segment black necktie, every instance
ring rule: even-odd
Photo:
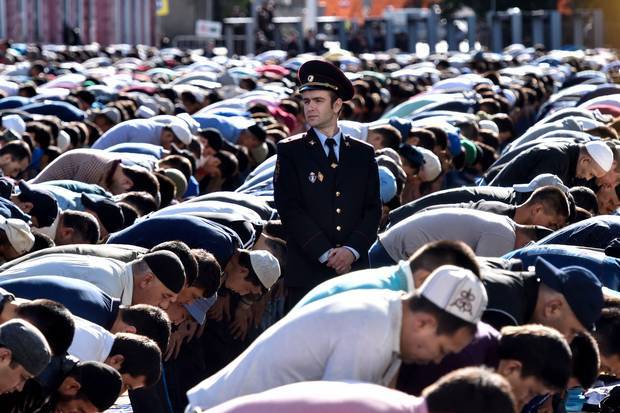
[[[337,166],[338,162],[335,151],[336,142],[334,138],[329,138],[326,140],[326,144],[328,147],[328,160],[330,164],[331,167],[334,168]]]

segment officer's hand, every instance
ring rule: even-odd
[[[353,253],[348,249],[344,247],[341,247],[332,249],[328,259],[327,266],[332,268],[339,274],[343,274],[349,270],[352,264],[355,260]]]
[[[235,339],[244,340],[246,336],[253,317],[252,306],[242,305],[244,304],[239,304],[236,309],[234,319],[230,326],[229,330]]]
[[[189,342],[194,336],[198,328],[198,323],[192,320],[186,320],[178,326],[177,330],[171,334],[169,343],[165,357],[165,361],[172,359],[176,359],[179,353],[184,342]]]
[[[207,317],[216,321],[230,320],[230,295],[220,295],[215,303],[209,310],[207,313]]]

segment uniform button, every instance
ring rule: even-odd
[[[341,226],[337,226],[336,229],[337,231],[341,231]]]
[[[341,213],[341,209],[339,208],[336,209],[337,214],[340,214]]]
[[[340,192],[338,190],[336,193],[336,197],[339,197],[340,196]]]

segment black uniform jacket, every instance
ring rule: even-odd
[[[336,275],[334,270],[319,262],[319,257],[331,248],[346,246],[354,248],[361,256],[353,265],[353,269],[367,268],[367,253],[370,246],[376,239],[381,212],[378,171],[373,148],[366,143],[343,135],[340,143],[338,166],[334,168],[330,165],[324,150],[314,130],[310,129],[306,134],[286,139],[278,143],[278,155],[274,177],[274,195],[277,208],[288,235],[288,251],[287,270],[284,277],[286,286],[304,288],[312,287]]]

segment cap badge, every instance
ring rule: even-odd
[[[464,313],[468,313],[473,316],[472,312],[473,308],[472,304],[476,298],[474,294],[472,294],[471,289],[467,290],[462,290],[459,295],[449,306],[455,306],[460,312]]]
[[[313,82],[314,81],[314,77],[313,75],[309,75],[307,78],[308,83],[309,82]]]

